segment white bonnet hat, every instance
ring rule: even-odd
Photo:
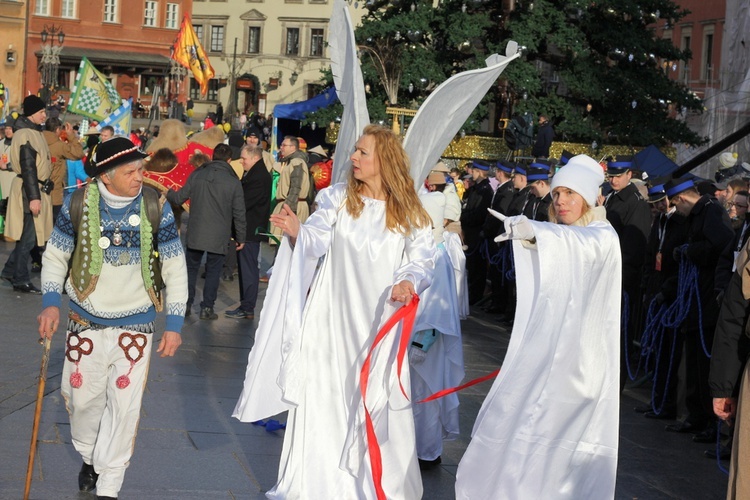
[[[553,190],[558,187],[566,187],[574,191],[582,196],[590,206],[594,207],[599,192],[599,188],[604,181],[604,171],[598,162],[589,156],[581,154],[573,157],[553,176],[550,188]]]

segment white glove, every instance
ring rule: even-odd
[[[534,239],[535,236],[532,225],[527,217],[522,215],[518,216],[513,216],[507,217],[496,211],[488,208],[489,213],[504,223],[505,232],[494,239],[495,242],[499,242],[506,241],[511,239],[530,240]]]

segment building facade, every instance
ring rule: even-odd
[[[687,62],[663,61],[664,67],[671,79],[680,81],[703,99],[707,89],[719,89],[721,79],[721,55],[725,21],[726,0],[717,0],[710,2],[698,0],[680,0],[679,6],[691,12],[673,26],[663,19],[658,22],[658,37],[672,40],[674,45],[682,50],[690,49],[693,58]]]
[[[272,113],[274,105],[306,100],[321,92],[321,71],[329,68],[330,60],[327,53],[328,27],[334,0],[194,0],[192,23],[217,75],[209,84],[209,92],[204,96],[200,95],[199,85],[189,77],[189,92],[195,103],[196,116],[203,116],[221,103],[225,111],[225,119],[229,120],[243,112],[255,112],[267,115]],[[351,7],[350,12],[354,25],[358,24],[366,9]]]
[[[4,106],[11,110],[20,108],[20,104],[25,95],[23,91],[24,64],[22,56],[26,39],[26,12],[28,5],[26,1],[6,0],[0,0],[0,32],[2,36],[0,43],[0,55],[3,59],[0,65],[0,81],[5,88],[5,92],[1,98]],[[3,116],[3,110],[0,108],[0,116]]]
[[[160,95],[184,101],[187,90],[181,84],[182,78],[171,78],[170,52],[184,16],[192,11],[192,0],[29,0],[28,44],[24,58],[26,69],[24,90],[54,99],[58,96],[68,97],[82,57],[86,57],[112,81],[122,98],[142,99],[144,105],[151,105],[156,87]],[[166,99],[161,99],[160,104],[162,111],[166,110]],[[49,59],[56,55],[59,60]]]

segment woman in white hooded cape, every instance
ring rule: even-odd
[[[580,155],[571,159],[552,179],[554,224],[530,221],[524,216],[506,218],[493,214],[505,221],[505,232],[495,240],[512,239],[519,297],[510,344],[500,372],[479,412],[470,443],[458,467],[455,497],[460,500],[514,499],[597,500],[614,497],[617,462],[619,419],[619,347],[621,275],[621,258],[617,234],[608,222],[603,207],[592,208],[604,177],[602,168],[591,157]]]
[[[318,208],[303,226],[287,208],[270,220],[285,232],[276,262],[248,364],[245,385],[233,416],[251,422],[289,410],[277,483],[266,495],[270,498],[301,499],[377,499],[369,457],[360,386],[360,370],[381,325],[401,306],[430,285],[435,262],[435,249],[429,217],[421,206],[409,174],[408,159],[397,136],[383,126],[367,126],[352,156],[353,167],[347,184],[337,184],[321,192],[316,200]],[[423,493],[415,449],[414,423],[408,394],[410,382],[408,365],[402,371],[399,385],[395,356],[399,330],[396,326],[373,353],[366,399],[382,454],[382,489],[388,499],[418,499]]]

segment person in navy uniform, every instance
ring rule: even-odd
[[[494,192],[488,178],[490,163],[483,161],[476,160],[472,162],[471,172],[474,183],[465,193],[466,203],[461,214],[461,225],[464,236],[464,244],[469,247],[466,251],[466,269],[468,278],[469,304],[473,305],[482,299],[486,285],[487,263],[482,248],[482,244],[485,238],[482,230],[488,214],[487,210],[491,205]]]

